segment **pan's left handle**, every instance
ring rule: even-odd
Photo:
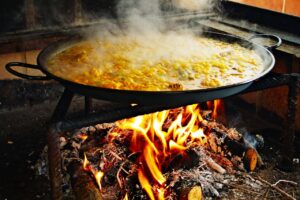
[[[266,46],[264,45],[267,49],[271,51],[277,49],[280,45],[281,47],[282,41],[282,40],[279,36],[271,34],[255,34],[251,36],[247,39],[250,40],[252,40],[256,38],[265,38],[274,40],[277,42],[274,45],[270,46]]]
[[[41,71],[41,67],[37,65],[35,65],[19,62],[10,62],[5,65],[6,70],[12,74],[19,77],[30,80],[50,80],[51,78],[46,75],[47,76],[35,76],[24,74],[19,72],[12,68],[18,67],[27,68],[36,69]]]

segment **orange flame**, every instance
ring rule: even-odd
[[[218,99],[213,101],[209,101],[205,104],[207,104],[208,109],[212,110],[212,119],[216,119],[219,113],[219,112],[223,112],[222,100]]]
[[[147,145],[145,148],[144,152],[144,156],[147,166],[149,166],[149,169],[152,175],[157,181],[161,186],[166,180],[160,170],[158,164],[155,159],[157,157],[153,151],[150,146]]]
[[[164,200],[165,199],[164,196],[165,195],[164,192],[165,192],[164,188],[159,188],[157,192],[158,192],[158,200]]]
[[[142,187],[147,193],[149,197],[151,200],[155,200],[154,193],[153,195],[152,187],[149,182],[147,178],[144,174],[142,170],[140,168],[138,171],[138,178],[140,183]]]
[[[129,130],[131,134],[130,150],[133,152],[140,152],[138,160],[139,165],[138,170],[138,179],[142,187],[146,192],[148,196],[151,200],[164,200],[166,191],[165,185],[166,179],[163,173],[163,168],[164,170],[171,157],[179,153],[184,155],[184,152],[192,145],[196,143],[202,145],[206,144],[207,140],[204,131],[201,127],[201,123],[203,119],[200,113],[200,105],[194,104],[179,109],[163,111],[122,120],[116,122],[117,128]],[[84,169],[92,172],[101,191],[101,180],[105,174],[101,171],[95,170],[91,167],[85,153],[83,165]],[[212,118],[216,119],[221,102],[220,99],[215,101],[207,102],[207,107],[212,110]],[[112,139],[121,133],[110,132],[109,136]],[[123,200],[128,200],[128,194],[126,194]]]
[[[88,166],[89,162],[87,158],[85,153],[84,152],[84,157],[83,166],[84,170],[89,170]]]
[[[176,150],[183,151],[187,149],[187,147],[182,146],[178,144],[172,140],[170,140],[169,143],[170,150],[174,150],[175,151]]]
[[[128,200],[128,194],[126,193],[125,198],[124,196],[123,200]]]
[[[101,191],[102,190],[101,181],[104,175],[105,174],[101,171],[98,171],[94,173],[95,178],[97,183],[100,190]]]
[[[203,120],[200,114],[200,107],[196,104],[184,107],[186,109],[181,109],[179,113],[173,117],[172,122],[167,126],[165,126],[166,122],[171,116],[170,111],[168,110],[145,115],[123,120],[117,122],[118,128],[132,130],[131,144],[130,147],[133,152],[141,152],[139,159],[139,161],[142,165],[138,170],[138,178],[141,185],[148,195],[150,199],[156,199],[163,200],[165,191],[164,186],[166,179],[164,176],[162,171],[164,162],[170,155],[184,152],[194,141],[203,145],[206,141],[203,131],[199,126],[201,121]],[[154,190],[151,185],[154,185],[158,184],[159,189]]]
[[[221,104],[221,100],[214,100],[214,106],[212,116],[213,119],[216,119],[218,114],[218,109],[220,108]]]
[[[88,137],[88,135],[84,133],[79,134],[78,136],[82,141],[83,143]]]
[[[100,190],[102,190],[101,181],[104,175],[104,173],[103,172],[99,170],[99,171],[94,169],[91,165],[90,167],[90,164],[85,153],[84,152],[84,157],[83,166],[84,170],[92,172],[92,173],[94,176],[96,180],[98,186]]]

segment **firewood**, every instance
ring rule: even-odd
[[[207,140],[209,145],[212,152],[217,153],[218,151],[218,145],[216,139],[213,135],[214,134],[210,134],[210,135]]]
[[[180,193],[180,198],[178,199],[183,200],[202,200],[203,198],[202,190],[201,186],[200,186],[196,185],[198,186],[189,187],[182,189]]]
[[[94,182],[94,181],[83,168],[81,163],[71,163],[68,168],[68,171],[71,171],[72,173],[71,179],[72,187],[76,197],[76,199],[81,200],[101,200],[103,199],[99,189]]]
[[[226,173],[226,170],[223,168],[212,159],[211,158],[207,158],[205,161],[209,167],[213,169],[222,174]]]
[[[246,147],[243,143],[233,140],[228,137],[227,136],[224,140],[224,144],[228,147],[228,152],[229,150],[232,154],[237,155],[242,157],[242,156],[245,152],[246,151]]]
[[[223,130],[214,127],[214,128],[211,129],[215,132],[218,137],[224,137],[224,141],[222,145],[220,145],[216,144],[224,149],[224,145],[226,145],[228,149],[232,154],[242,157],[244,153],[244,164],[247,170],[252,171],[257,167],[255,166],[260,166],[264,165],[263,161],[256,149],[252,148],[248,148],[246,144],[243,142],[232,139],[232,137],[228,137],[226,132]],[[209,140],[210,142],[214,140]],[[251,164],[251,168],[250,166]]]
[[[257,151],[256,149],[255,149],[257,156],[257,166],[260,167],[264,165],[264,163],[261,156],[260,155]]]
[[[226,128],[221,124],[220,123],[203,120],[202,125],[209,128],[209,130],[214,131],[207,137],[214,137],[212,138],[208,138],[208,141],[210,146],[214,152],[220,151],[216,149],[216,146],[221,147],[224,152],[226,152],[230,151],[232,154],[237,155],[242,157],[246,150],[246,146],[238,134],[234,134],[232,130],[233,129],[228,129]],[[223,141],[220,145],[219,143],[214,145],[213,143],[217,141]]]
[[[244,164],[246,169],[250,171],[254,171],[257,165],[258,157],[256,150],[252,148],[248,148],[245,153],[244,158]]]
[[[233,164],[230,160],[223,156],[218,154],[211,154],[210,156],[219,164],[223,167],[225,168],[229,168],[227,167],[232,168],[233,166]]]

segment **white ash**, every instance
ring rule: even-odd
[[[36,173],[37,176],[42,176],[47,178],[48,179],[49,179],[48,168],[48,148],[49,147],[45,146],[41,154],[40,153],[40,158],[36,161],[35,165],[31,167]]]

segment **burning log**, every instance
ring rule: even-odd
[[[94,182],[94,181],[84,170],[81,163],[70,163],[68,169],[71,173],[69,174],[72,174],[71,180],[72,186],[77,200],[101,200],[103,199],[101,194],[99,188],[97,188]]]
[[[229,129],[226,128],[222,125],[216,122],[212,122],[204,120],[203,120],[202,124],[208,127],[213,131],[209,136],[208,141],[210,147],[213,152],[218,153],[224,154],[232,156],[232,155],[236,155],[243,158],[244,165],[247,170],[251,171],[255,170],[256,166],[260,166],[264,165],[262,159],[256,149],[250,147],[250,148],[244,143],[238,133]]]
[[[256,150],[257,154],[257,158],[258,156],[257,161],[257,166],[259,167],[264,166],[264,162],[263,162],[262,158],[258,152]]]
[[[252,148],[250,148],[246,150],[244,158],[244,162],[246,169],[250,171],[254,171],[257,165],[258,159],[258,155],[256,150]]]
[[[69,167],[70,174],[74,174],[71,179],[74,191],[78,199],[118,199],[126,197],[133,197],[138,199],[146,197],[162,199],[165,195],[172,196],[176,199],[187,200],[202,199],[203,194],[218,197],[219,195],[217,188],[222,188],[218,185],[213,186],[214,182],[211,176],[221,176],[228,172],[228,176],[237,169],[245,170],[244,164],[248,170],[253,171],[260,161],[259,155],[255,149],[249,148],[243,141],[241,134],[234,129],[229,129],[217,122],[212,120],[209,115],[214,112],[200,110],[198,105],[191,105],[186,107],[123,120],[107,127],[98,127],[93,131],[85,131],[76,135],[71,139],[81,145],[65,145],[76,149],[74,156],[84,155],[80,164],[76,163]]]
[[[202,200],[203,198],[202,190],[201,186],[198,185],[196,186],[183,188],[180,193],[180,195],[179,200]]]

